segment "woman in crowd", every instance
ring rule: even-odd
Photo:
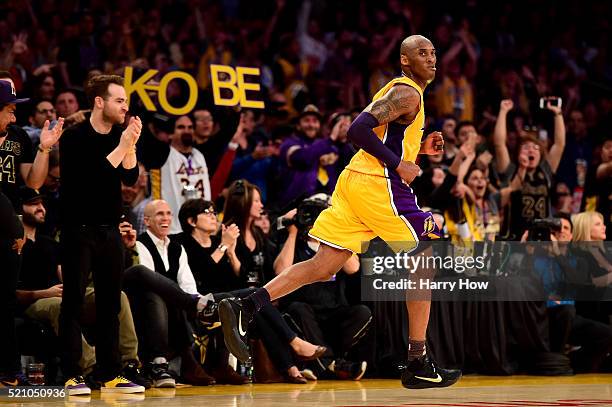
[[[577,214],[572,217],[574,228],[573,240],[576,246],[576,255],[583,258],[592,282],[596,288],[592,292],[592,301],[578,302],[576,306],[578,313],[587,318],[609,324],[609,318],[612,313],[612,307],[608,301],[597,301],[601,298],[605,297],[609,298],[612,285],[612,262],[605,250],[604,243],[606,236],[606,228],[603,217],[599,212],[590,211]]]
[[[179,218],[183,231],[181,241],[187,253],[190,266],[200,292],[212,292],[216,301],[232,296],[243,297],[253,292],[244,276],[248,274],[248,269],[254,261],[236,254],[243,234],[234,222],[221,225],[221,232],[217,233],[219,227],[213,202],[197,199],[185,201],[179,213]],[[255,327],[277,369],[284,374],[288,382],[302,384],[307,382],[293,362],[292,351],[299,360],[310,360],[315,359],[325,352],[326,348],[312,344],[299,338],[287,325],[277,309],[272,306],[267,306],[254,319]],[[246,181],[242,181],[250,191],[256,191],[256,187]],[[256,200],[250,204],[257,206],[261,212],[260,201]],[[255,233],[262,233],[258,229]]]
[[[511,194],[507,212],[504,217],[503,237],[508,240],[518,240],[534,220],[547,218],[552,215],[552,203],[551,198],[554,179],[565,145],[565,128],[561,108],[553,105],[547,100],[545,108],[554,116],[554,143],[547,151],[539,138],[536,130],[531,129],[522,136],[518,143],[518,152],[516,161],[512,163],[507,143],[507,126],[506,121],[508,114],[515,106],[512,100],[508,99],[500,101],[500,108],[493,135],[493,141],[495,153],[495,169],[504,181],[502,186],[510,185],[519,175],[519,187]]]
[[[500,229],[500,209],[506,202],[502,201],[500,193],[492,193],[489,187],[489,181],[486,170],[476,166],[472,166],[468,169],[465,179],[465,184],[456,185],[457,193],[463,193],[463,198],[455,200],[456,205],[447,212],[447,224],[449,233],[455,242],[461,238],[465,238],[465,231],[469,231],[468,238],[474,241],[494,241]]]
[[[474,241],[495,240],[500,228],[500,210],[507,204],[512,188],[508,187],[504,188],[499,192],[492,192],[488,175],[488,169],[480,163],[474,163],[476,156],[475,150],[476,136],[475,132],[458,150],[446,176],[441,184],[433,191],[431,198],[433,206],[445,212],[446,223],[449,235],[454,243],[463,243],[468,245]]]
[[[217,213],[212,202],[199,199],[185,201],[179,212],[179,219],[183,232],[181,236],[181,243],[187,252],[190,268],[194,274],[199,292],[210,292],[215,293],[232,291],[242,288],[239,276],[241,264],[236,255],[236,243],[240,233],[239,229],[234,223],[228,227],[222,224],[218,234],[218,228]]]
[[[612,263],[605,252],[603,242],[606,238],[606,228],[602,214],[598,212],[591,211],[579,213],[572,218],[574,229],[573,241],[580,242],[583,254],[589,259],[589,270],[591,271],[593,283],[598,287],[605,287],[612,284]]]
[[[259,188],[245,180],[237,180],[230,186],[224,209],[224,224],[227,228],[233,224],[237,225],[241,233],[236,243],[235,251],[239,261],[240,270],[238,276],[243,287],[259,287],[274,277],[273,264],[277,254],[277,249],[270,240],[266,239],[260,228],[255,225],[255,221],[260,218],[263,211],[263,205]]]

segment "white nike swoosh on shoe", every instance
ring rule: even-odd
[[[242,327],[242,319],[241,317],[242,311],[240,311],[239,314],[238,318],[239,322],[238,326],[239,332],[241,336],[245,336],[247,333]]]
[[[414,377],[418,379],[423,380],[434,383],[439,383],[442,381],[442,377],[438,373],[436,378],[423,377],[417,376],[415,375]]]

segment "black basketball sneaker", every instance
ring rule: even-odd
[[[402,385],[407,388],[412,389],[437,388],[451,386],[460,379],[462,374],[460,370],[439,368],[434,360],[426,354],[421,357],[410,362],[403,371],[401,377]]]
[[[251,359],[247,342],[247,328],[252,317],[243,307],[241,298],[228,298],[220,301],[218,311],[225,343],[229,351],[239,360],[244,363]]]

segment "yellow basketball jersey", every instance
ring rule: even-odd
[[[413,122],[408,125],[392,122],[376,127],[374,131],[384,144],[396,154],[404,161],[408,161],[415,162],[421,146],[421,142],[423,134],[425,117],[424,112],[423,94],[421,88],[410,78],[404,76],[393,79],[389,82],[374,95],[373,102],[382,97],[396,84],[402,84],[410,86],[417,90],[420,95],[420,108]],[[360,149],[354,156],[346,168],[350,170],[372,175],[383,176],[388,176],[387,168],[382,162],[362,149]]]

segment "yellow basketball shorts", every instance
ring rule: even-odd
[[[345,169],[340,175],[332,196],[331,206],[321,212],[309,234],[313,238],[332,247],[349,250],[355,253],[362,253],[366,251],[370,240],[378,236],[390,245],[394,251],[413,251],[419,241],[438,239],[440,234],[431,213],[422,211],[418,205],[416,197],[412,189],[401,180],[394,172],[389,178],[376,176]]]

